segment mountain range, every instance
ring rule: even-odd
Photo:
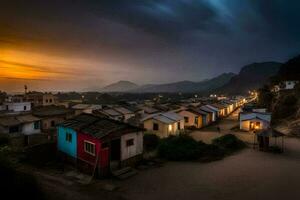
[[[194,93],[198,92],[205,93],[210,93],[210,92],[226,94],[243,94],[250,90],[258,88],[262,86],[268,81],[270,77],[274,76],[279,70],[282,63],[274,62],[264,62],[262,63],[255,63],[245,66],[240,70],[239,74],[229,73],[224,73],[214,78],[201,81],[197,82],[191,81],[182,81],[164,84],[155,84],[139,85],[129,81],[121,81],[108,85],[103,88],[99,89],[93,89],[102,92],[117,92],[140,93],[153,93],[164,92],[175,93],[179,92],[186,93]]]
[[[245,94],[250,90],[257,89],[261,87],[268,82],[271,77],[277,74],[282,64],[283,63],[273,62],[265,62],[261,63],[255,63],[248,65],[244,66],[236,76],[232,77],[230,81],[225,84],[221,87],[216,90],[216,93],[229,94]]]

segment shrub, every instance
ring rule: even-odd
[[[244,142],[238,139],[235,135],[229,134],[222,136],[213,140],[212,144],[215,145],[216,145],[222,148],[227,152],[225,153],[230,153],[241,149],[245,147],[246,146]]]
[[[159,140],[160,140],[158,136],[154,134],[145,134],[144,137],[143,142],[144,140],[144,147],[146,151],[150,151],[155,149],[157,148],[159,144]]]
[[[185,135],[180,135],[176,136],[169,136],[168,138],[162,139],[158,147],[158,154],[163,158],[170,160],[179,161],[194,160],[198,159],[201,155],[201,146],[199,143],[189,136]]]
[[[10,143],[9,137],[4,135],[1,135],[0,138],[0,146],[7,145]]]

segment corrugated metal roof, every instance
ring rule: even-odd
[[[169,112],[165,113],[158,113],[146,116],[146,117],[141,120],[142,121],[144,121],[150,119],[155,119],[164,123],[168,124],[177,122],[183,119],[184,118],[180,115],[172,112]]]
[[[34,116],[31,114],[27,114],[25,115],[18,115],[8,116],[0,117],[0,125],[5,126],[11,126],[18,125],[20,124],[33,122],[38,121],[41,119]]]
[[[111,109],[104,109],[103,112],[111,116],[118,116],[123,115],[121,113],[116,111],[117,110]]]
[[[116,110],[116,111],[121,113],[124,114],[133,114],[133,112],[123,107],[115,107],[114,110]]]
[[[71,128],[81,132],[81,133],[88,134],[100,139],[101,138],[114,133],[123,134],[135,132],[143,130],[143,129],[124,123],[117,121],[111,119],[98,117],[90,114],[83,114],[79,115],[74,118],[69,120],[67,120],[63,123],[59,125],[61,126]]]

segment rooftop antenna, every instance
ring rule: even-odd
[[[28,89],[27,85],[24,85],[25,93],[26,95],[27,93],[27,89]]]

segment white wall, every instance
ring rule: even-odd
[[[40,127],[39,129],[34,129],[34,122],[29,122],[31,123],[24,123],[22,126],[22,133],[26,135],[30,135],[40,133],[41,131]]]
[[[15,112],[30,111],[31,111],[31,103],[29,102],[17,102],[19,103],[11,102],[7,102],[3,104],[5,110],[7,110]],[[26,110],[23,108],[26,107]]]
[[[136,133],[132,133],[126,134],[121,136],[121,161],[125,160],[132,157],[136,156],[143,153],[143,132],[134,132]],[[127,147],[126,142],[128,140],[129,140],[132,139],[134,140],[134,144],[131,146]]]

